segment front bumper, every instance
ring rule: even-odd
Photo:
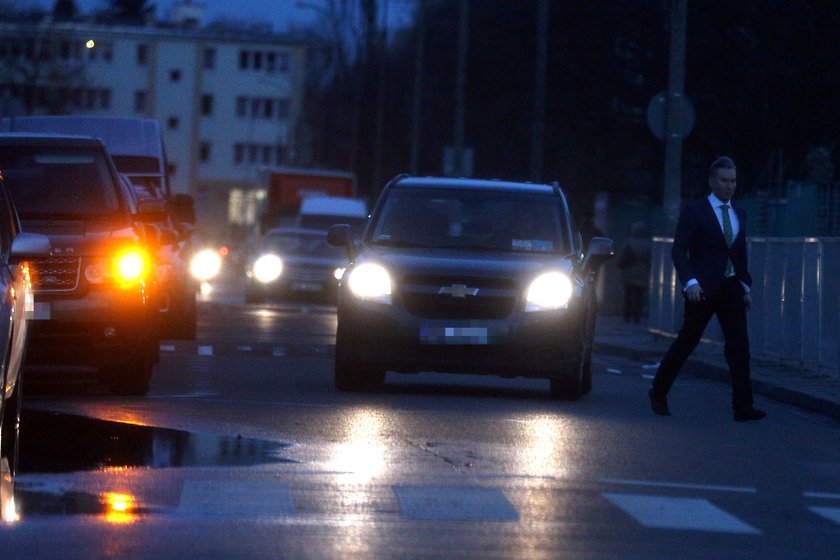
[[[563,366],[581,359],[584,318],[580,304],[564,310],[537,312],[517,311],[502,319],[425,319],[411,314],[401,307],[359,300],[350,296],[340,304],[338,312],[338,344],[345,359],[362,366],[402,372],[430,371],[497,375],[507,377],[553,378],[559,375]]]
[[[63,364],[102,367],[124,362],[140,353],[148,351],[157,343],[159,314],[154,301],[140,290],[90,290],[82,297],[35,296],[35,318],[30,324],[29,341],[26,358],[27,363],[34,365],[48,365]]]

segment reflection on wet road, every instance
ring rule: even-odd
[[[19,473],[52,473],[139,467],[156,468],[212,466],[246,466],[258,464],[293,462],[280,455],[290,444],[239,437],[192,433],[179,430],[105,421],[84,417],[37,411],[24,410],[22,414]]]

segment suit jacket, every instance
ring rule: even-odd
[[[672,248],[672,259],[680,281],[684,287],[691,278],[696,279],[707,297],[713,296],[719,292],[724,281],[727,258],[732,260],[736,277],[746,286],[752,286],[752,281],[748,268],[746,214],[744,210],[732,205],[740,224],[739,231],[731,247],[727,247],[722,230],[714,209],[705,196],[688,204],[683,210],[679,218]]]

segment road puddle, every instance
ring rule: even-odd
[[[17,475],[12,477],[7,457],[0,458],[0,525],[19,522],[29,517],[47,515],[92,515],[108,523],[130,523],[147,515],[166,512],[169,508],[150,503],[141,496],[128,493],[124,489],[133,469],[157,469],[187,467],[243,467],[264,464],[298,462],[281,456],[292,444],[235,436],[223,436],[93,419],[85,417],[39,411],[24,410],[21,415],[21,426]],[[92,492],[89,488],[77,488],[65,482],[67,474],[85,472],[119,473],[121,481],[116,488],[107,488],[112,480],[106,476],[101,482],[107,489]]]
[[[245,466],[269,463],[287,463],[295,461],[282,457],[282,452],[292,444],[234,436],[195,433],[179,430],[100,420],[91,418],[40,411],[24,410],[21,415],[20,447],[18,469],[19,474],[42,473],[58,473],[125,468],[147,468]]]

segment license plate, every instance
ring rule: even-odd
[[[321,291],[321,285],[317,283],[300,282],[293,284],[293,289],[298,291],[313,292],[317,292]]]
[[[49,320],[51,317],[51,304],[48,302],[34,302],[34,319],[39,320]]]
[[[483,345],[487,345],[491,341],[487,327],[459,327],[423,326],[420,331],[420,339],[422,344]]]

